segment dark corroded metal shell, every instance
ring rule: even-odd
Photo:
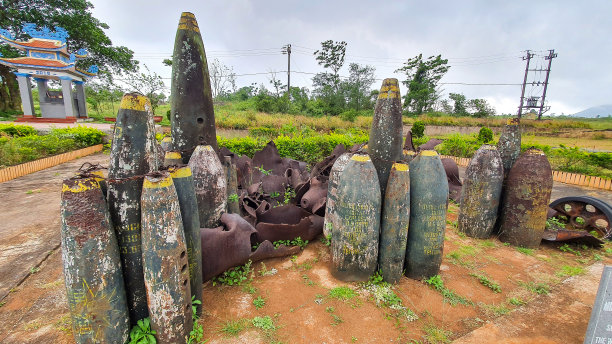
[[[164,157],[163,166],[165,167],[182,165],[183,164],[182,159],[182,157],[180,153],[175,151],[166,151]]]
[[[366,281],[375,272],[378,258],[381,200],[381,194],[376,170],[368,155],[353,155],[341,175],[338,184],[337,199],[335,209],[337,215],[338,225],[333,229],[332,250],[332,258],[333,264],[332,273],[336,278],[346,281]]]
[[[177,194],[180,207],[181,215],[185,236],[189,265],[189,271],[191,291],[191,295],[197,300],[202,300],[202,257],[200,235],[200,225],[197,202],[191,169],[187,166],[184,166],[170,169],[170,171]],[[201,315],[201,305],[197,305],[197,314]]]
[[[551,166],[543,152],[537,149],[529,149],[519,157],[508,174],[501,215],[500,240],[515,245],[530,248],[537,248],[540,243],[545,226],[548,207],[553,183]]]
[[[216,136],[215,119],[208,66],[203,42],[197,22],[194,15],[188,12],[183,12],[180,19],[175,39],[172,68],[171,93],[171,128],[173,149],[182,152],[184,164],[188,162],[194,149],[199,145],[210,145],[216,152],[218,148]]]
[[[231,156],[224,156],[223,167],[226,178],[227,184],[227,212],[239,214],[240,210],[238,195],[237,180],[237,172],[236,167],[232,160]]]
[[[135,325],[137,320],[148,317],[148,313],[142,268],[141,237],[141,214],[140,201],[142,186],[142,176],[157,166],[156,146],[152,108],[148,99],[140,94],[126,94],[123,98],[117,115],[110,156],[108,188],[108,204],[112,222],[117,233],[130,315],[131,324]]]
[[[413,160],[416,154],[416,152],[412,150],[408,150],[404,149],[402,155],[403,155],[403,159],[402,160],[406,162],[409,162]]]
[[[225,212],[227,197],[227,183],[223,167],[217,155],[211,146],[197,146],[189,162],[189,166],[192,170],[195,188],[198,204],[200,223],[200,227],[212,228],[218,226],[221,214]]]
[[[404,265],[410,218],[410,177],[409,166],[404,163],[394,163],[390,173],[382,209],[381,224],[381,229],[378,264],[383,276],[384,280],[390,283],[398,283],[401,277]]]
[[[403,141],[402,132],[402,111],[400,93],[399,87],[397,79],[385,79],[381,87],[376,103],[372,125],[368,145],[368,152],[377,170],[381,192],[384,195],[390,170],[393,162],[402,159],[402,145]]]
[[[503,181],[503,167],[501,158],[495,146],[489,145],[483,145],[475,154],[468,165],[463,183],[461,200],[460,205],[460,213],[458,217],[458,229],[470,237],[479,238],[488,238],[492,233],[497,217],[501,194]]]
[[[130,327],[128,310],[117,242],[105,201],[99,185],[95,178],[78,178],[64,181],[62,188],[61,219],[61,241],[63,264],[67,296],[72,322],[74,338],[77,343],[123,343],[127,341]]]
[[[142,240],[144,273],[148,305],[150,312],[151,328],[156,331],[156,339],[161,343],[185,343],[193,326],[191,296],[189,278],[189,265],[186,242],[181,217],[179,202],[172,178],[165,172],[155,176],[146,176],[143,185],[141,202],[142,206]]]
[[[498,142],[497,145],[498,150],[503,163],[504,175],[506,178],[514,163],[519,157],[521,149],[521,143],[520,120],[517,118],[511,118],[507,120],[507,124],[503,129]]]
[[[350,160],[351,154],[349,153],[345,153],[338,157],[333,165],[329,175],[327,195],[325,214],[323,232],[326,237],[332,235],[333,228],[337,225],[337,217],[335,213],[335,204],[337,200],[337,188],[340,175]]]
[[[172,138],[169,136],[167,136],[163,138],[160,144],[160,148],[161,147],[163,152],[168,152],[172,150]]]
[[[442,259],[448,195],[448,185],[443,165],[437,153],[431,150],[423,150],[410,162],[410,192],[411,198],[410,221],[405,264],[407,277],[418,279],[427,278],[438,274],[439,269]]]

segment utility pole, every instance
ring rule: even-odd
[[[520,104],[518,110],[518,116],[519,120],[521,118],[524,101],[524,96],[526,85],[529,66],[531,58],[533,58],[534,54],[529,51],[531,50],[527,50],[525,55],[522,59],[527,61],[525,71],[520,100]]]
[[[538,120],[540,120],[543,112],[547,88],[551,67],[552,59],[558,56],[555,52],[554,54],[554,49],[550,50],[549,51],[549,55],[544,58],[549,61],[548,62],[548,67],[546,70],[546,75],[544,83],[544,88],[540,107],[538,116]]]
[[[551,67],[552,59],[557,57],[557,55],[552,48],[548,51],[548,55],[543,58],[548,61],[548,67],[545,69],[529,69],[530,60],[536,55],[527,50],[526,54],[522,59],[527,61],[525,70],[524,81],[523,80],[520,102],[518,110],[518,118],[521,118],[524,109],[538,109],[538,115],[537,119],[540,120],[543,113],[548,111],[549,107],[545,106],[545,102],[547,89]],[[535,96],[531,96],[525,100],[525,89],[528,84],[534,86],[543,86],[543,89],[541,97]],[[535,80],[528,83],[527,81],[529,72],[546,72],[545,81]]]
[[[290,96],[290,62],[291,48],[291,44],[288,44],[282,48],[282,53],[288,55],[288,59],[287,82],[287,94],[289,98]]]

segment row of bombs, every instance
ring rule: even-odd
[[[182,155],[175,152],[166,153],[164,164],[173,166],[159,172],[160,163],[155,141],[149,102],[143,95],[128,94],[123,97],[117,117],[111,150],[108,178],[102,178],[101,171],[81,171],[76,177],[65,180],[62,187],[61,217],[62,221],[61,238],[65,280],[74,336],[77,343],[107,342],[120,343],[127,341],[130,329],[138,320],[149,317],[159,343],[184,343],[192,328],[192,299],[202,300],[202,263],[200,227],[216,227],[222,213],[227,211],[227,189],[236,185],[236,171],[234,165],[224,166],[211,146],[198,145],[190,156],[188,165],[182,165]],[[197,313],[201,315],[201,305],[197,305]]]
[[[365,281],[379,268],[385,281],[396,283],[404,271],[407,277],[415,279],[428,278],[438,273],[442,258],[449,188],[444,167],[438,154],[431,149],[416,153],[402,150],[402,123],[399,85],[396,79],[384,79],[375,108],[367,150],[368,154],[339,157],[331,170],[327,198],[324,228],[325,235],[332,235],[333,276],[346,281]],[[552,187],[552,171],[546,156],[538,149],[530,149],[520,156],[521,138],[518,119],[510,119],[504,129],[497,146],[482,145],[468,165],[463,186],[458,227],[470,237],[487,238],[494,232],[505,242],[529,248],[538,247],[545,224],[547,207]]]

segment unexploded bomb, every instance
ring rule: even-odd
[[[410,174],[408,164],[398,162],[393,164],[390,174],[384,199],[381,218],[381,229],[378,264],[383,276],[384,280],[390,283],[398,283],[401,277],[404,265],[410,218]]]
[[[63,264],[68,303],[69,305],[74,337],[77,343],[123,343],[127,341],[130,328],[129,316],[117,242],[103,194],[95,177],[65,179],[62,188],[61,219],[61,241]]]
[[[200,223],[200,227],[213,228],[217,226],[222,213],[225,212],[227,197],[227,183],[223,167],[217,155],[211,146],[197,146],[189,162],[189,166],[192,171],[198,204]]]
[[[328,187],[323,232],[326,237],[332,235],[333,228],[337,225],[337,217],[335,213],[335,210],[337,198],[337,188],[340,175],[350,160],[351,154],[349,153],[345,153],[338,157],[331,168],[328,183]]]
[[[368,155],[357,154],[352,156],[339,179],[335,212],[337,216],[338,226],[333,228],[333,236],[331,245],[333,266],[332,273],[336,278],[346,281],[366,281],[375,271],[377,267],[380,224],[381,196],[377,173],[375,168]]]
[[[384,195],[388,178],[392,164],[396,161],[402,159],[402,130],[403,126],[402,119],[402,111],[400,93],[399,87],[397,79],[385,79],[382,85],[376,102],[368,146],[368,152],[377,171],[382,194]]]
[[[173,149],[182,153],[184,163],[188,163],[192,153],[197,145],[210,145],[216,152],[218,148],[217,143],[213,103],[208,66],[202,37],[194,14],[187,12],[183,12],[180,19],[175,39],[172,68],[171,93],[171,128]]]
[[[116,121],[111,150],[108,177],[108,204],[110,213],[117,235],[120,251],[131,323],[134,326],[138,320],[148,317],[148,313],[142,266],[141,235],[141,217],[140,198],[142,190],[142,176],[157,167],[157,155],[152,108],[149,99],[139,94],[126,94],[122,99]]]
[[[185,343],[193,326],[188,254],[178,198],[174,185],[173,180],[167,172],[163,172],[145,176],[141,198],[142,208],[142,253],[147,299],[150,312],[151,328],[156,331],[155,338],[161,343]]]
[[[460,213],[458,217],[458,230],[470,237],[479,238],[488,238],[491,234],[496,221],[499,207],[503,181],[503,167],[501,158],[495,146],[489,145],[482,145],[475,154],[468,165],[462,187],[462,195],[460,205]]]
[[[444,235],[446,224],[446,216],[448,196],[448,183],[443,165],[437,152],[430,150],[423,150],[410,163],[410,220],[405,264],[407,277],[414,279],[428,278],[437,274],[442,261],[442,254],[444,242]]]
[[[509,173],[506,182],[506,189],[504,193],[503,206],[500,216],[500,240],[518,246],[529,248],[537,248],[540,244],[545,226],[548,207],[553,183],[551,166],[547,158],[541,150],[531,148],[517,159]]]

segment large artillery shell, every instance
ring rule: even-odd
[[[503,163],[504,172],[504,176],[507,177],[508,173],[519,156],[521,151],[521,143],[520,120],[517,118],[511,118],[507,120],[507,124],[503,129],[498,142],[497,145],[498,150]]]
[[[223,167],[226,178],[227,184],[227,213],[233,213],[240,214],[240,209],[238,197],[237,184],[237,173],[236,166],[232,162],[231,156],[224,156]]]
[[[183,164],[181,155],[179,152],[171,151],[167,151],[166,153],[165,151],[163,166],[165,167],[182,165]]]
[[[175,39],[172,68],[171,95],[171,128],[173,149],[182,152],[184,164],[188,162],[194,149],[199,145],[211,145],[216,152],[218,148],[216,135],[214,111],[208,66],[203,42],[197,22],[194,15],[188,12],[183,12],[180,19]]]
[[[169,136],[167,136],[163,138],[160,144],[161,148],[162,148],[163,152],[167,152],[172,150],[172,138]]]
[[[461,192],[460,213],[458,217],[458,229],[462,232],[471,237],[478,238],[488,238],[492,233],[497,217],[501,194],[503,181],[503,166],[501,158],[495,146],[489,145],[484,145],[480,147],[471,160],[467,168]]]
[[[146,297],[142,267],[141,234],[141,216],[140,199],[142,188],[142,176],[157,166],[156,159],[156,147],[153,116],[149,100],[144,96],[137,94],[126,94],[123,98],[117,115],[110,157],[108,188],[108,202],[111,218],[116,230],[120,251],[131,323],[135,325],[137,321],[148,316]]]
[[[338,157],[335,161],[330,172],[328,183],[328,187],[324,223],[323,232],[326,237],[332,235],[333,228],[337,226],[337,215],[335,214],[335,210],[337,199],[337,188],[340,175],[343,171],[350,160],[351,154],[345,153]]]
[[[409,150],[404,149],[403,152],[403,158],[402,160],[409,163],[409,162],[413,160],[416,154],[416,152],[415,151]]]
[[[445,171],[439,156],[434,150],[424,150],[410,162],[410,196],[411,200],[410,219],[406,256],[406,275],[411,278],[416,279],[428,278],[437,274],[442,260],[448,195],[448,185]]]
[[[202,300],[202,257],[200,235],[200,225],[197,202],[193,178],[191,170],[187,165],[169,170],[171,174],[178,198],[183,226],[185,235],[189,265],[189,271],[191,291],[191,295],[197,300]],[[202,307],[201,304],[197,306],[197,314],[200,316]]]
[[[142,254],[146,289],[151,324],[151,328],[157,332],[155,336],[159,343],[186,343],[188,337],[193,325],[187,249],[181,217],[179,202],[172,179],[168,173],[160,173],[159,176],[146,176],[143,185],[141,202],[142,206]]]
[[[545,226],[549,201],[553,183],[551,166],[543,152],[537,149],[529,149],[519,157],[508,174],[501,215],[500,240],[515,245],[530,248],[537,248],[540,243]]]
[[[390,283],[398,283],[401,277],[404,265],[410,218],[410,174],[408,165],[403,163],[394,163],[389,176],[385,197],[383,203],[379,252],[379,260],[378,264],[383,276],[384,280]]]
[[[403,141],[402,132],[402,111],[400,93],[399,87],[397,79],[385,79],[381,87],[376,103],[374,114],[368,145],[368,152],[377,170],[382,196],[385,192],[388,178],[393,162],[402,159],[402,145]]]
[[[200,227],[213,228],[218,225],[222,213],[225,211],[227,198],[227,183],[223,167],[217,155],[211,146],[197,146],[189,162],[189,166],[192,170],[199,211]]]
[[[130,328],[129,317],[117,241],[112,227],[109,213],[99,185],[95,178],[65,179],[62,188],[61,221],[61,244],[66,290],[72,321],[74,337],[77,343],[123,343],[127,341]]]
[[[336,278],[347,281],[366,281],[375,272],[377,263],[379,239],[381,200],[381,196],[377,173],[373,164],[368,155],[353,155],[341,175],[338,184],[337,199],[335,209],[337,216],[338,226],[333,228],[332,251],[333,268],[332,273]]]

